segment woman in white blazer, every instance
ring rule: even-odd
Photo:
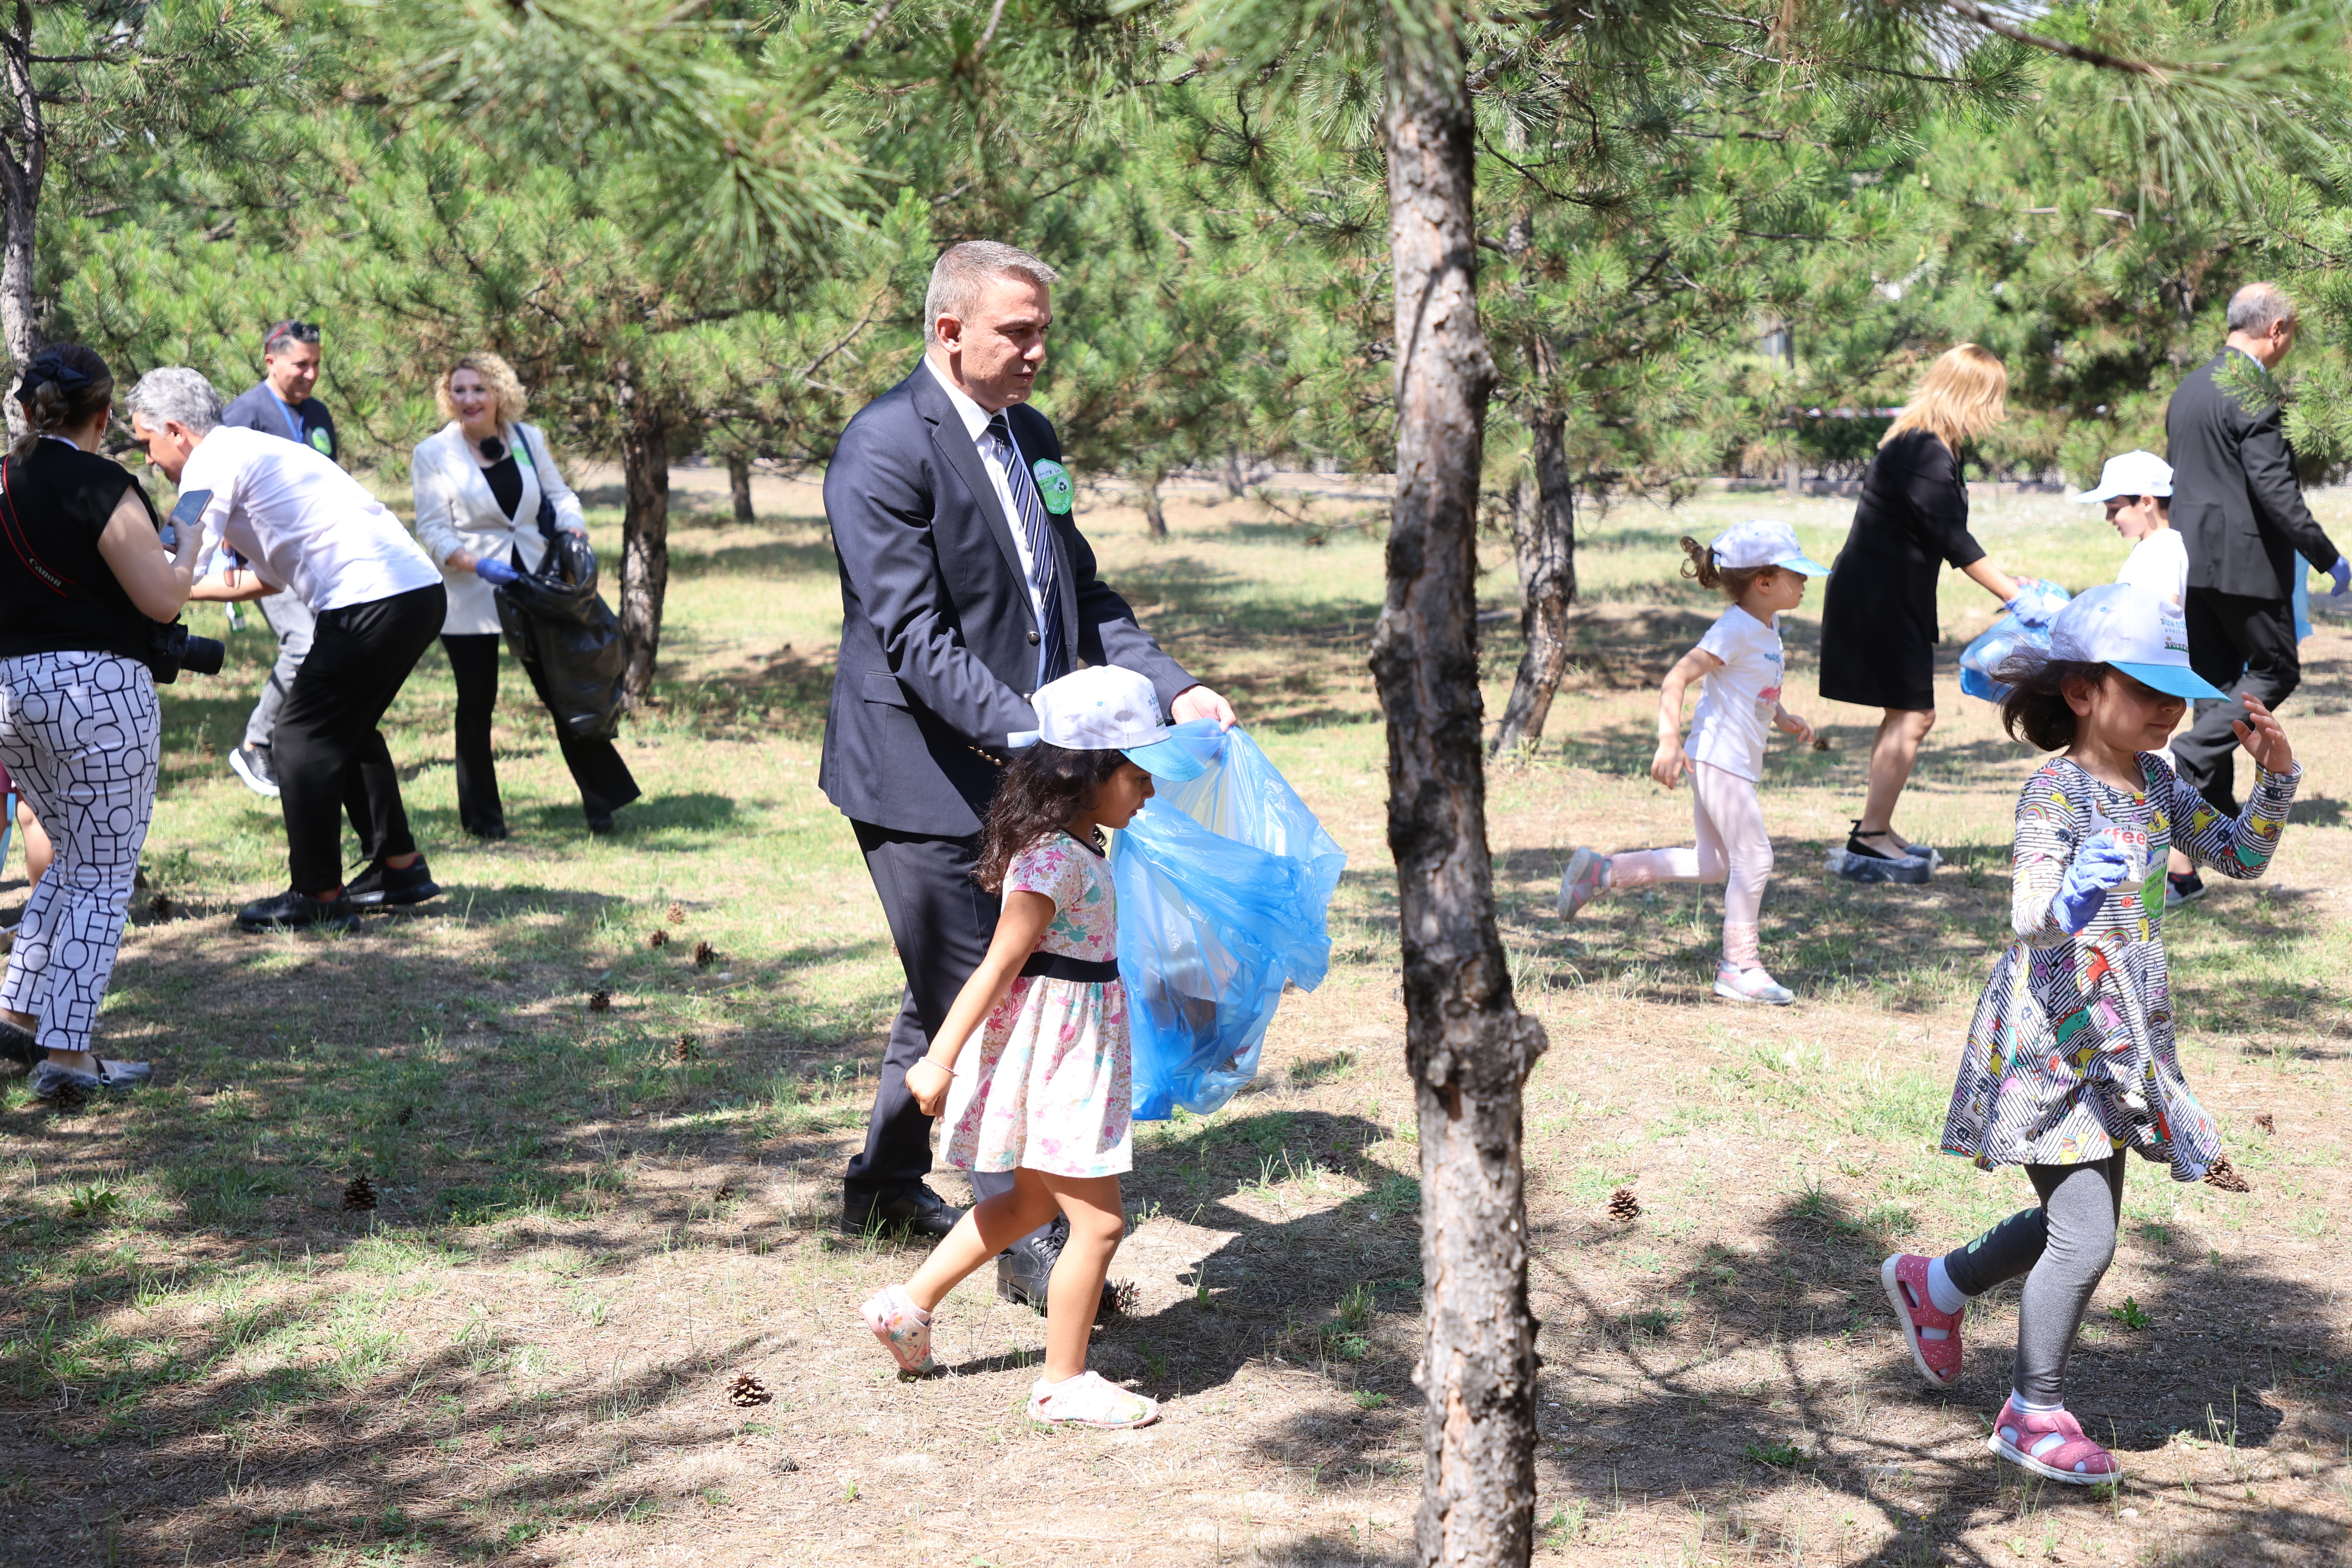
[[[548,546],[539,521],[542,492],[552,503],[557,528],[587,535],[583,507],[556,468],[541,429],[522,422],[528,398],[511,366],[497,354],[477,352],[460,355],[436,385],[437,403],[450,423],[414,448],[412,466],[417,537],[446,575],[449,608],[441,638],[457,686],[456,765],[460,825],[478,837],[500,840],[508,836],[495,770],[491,737],[501,636],[492,588],[538,568]],[[581,792],[589,829],[599,834],[614,831],[613,813],[641,795],[624,760],[610,742],[575,740],[557,727],[558,744]]]

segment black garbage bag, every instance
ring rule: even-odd
[[[510,649],[527,672],[541,700],[564,733],[577,740],[612,740],[618,730],[627,656],[618,618],[597,593],[598,566],[592,545],[576,533],[553,530],[541,568],[493,591],[500,621]]]

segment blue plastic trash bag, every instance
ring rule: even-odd
[[[1328,969],[1328,909],[1346,857],[1253,741],[1237,729],[1219,735],[1212,720],[1175,726],[1174,734],[1212,764],[1201,778],[1180,784],[1155,784],[1155,797],[1117,838],[1110,856],[1118,900],[1118,954],[1129,1005],[1133,1058],[1133,1114],[1139,1121],[1166,1120],[1178,1106],[1202,1115],[1221,1109],[1255,1073],[1265,1033],[1287,984],[1314,990]]]
[[[2007,614],[1967,647],[1960,655],[1960,684],[1963,694],[1992,702],[2001,701],[2009,689],[1994,680],[1991,673],[2021,646],[2049,649],[2049,622],[2071,596],[2053,582],[2032,581],[2021,589],[2017,602],[2022,614]]]

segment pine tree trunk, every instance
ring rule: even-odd
[[[1533,505],[1520,508],[1514,518],[1514,542],[1523,597],[1522,624],[1527,647],[1492,751],[1500,757],[1541,738],[1551,703],[1569,658],[1568,613],[1575,595],[1573,482],[1565,449],[1563,415],[1547,410],[1530,420],[1537,479]]]
[[[1447,1568],[1504,1568],[1529,1560],[1535,1495],[1535,1324],[1528,1310],[1520,1121],[1522,1084],[1546,1043],[1540,1024],[1517,1013],[1494,916],[1484,812],[1475,532],[1484,416],[1496,375],[1476,314],[1472,124],[1456,16],[1449,5],[1395,0],[1387,12],[1385,117],[1399,372],[1396,500],[1387,556],[1388,593],[1370,659],[1390,731],[1390,842],[1398,868],[1409,1068],[1416,1083],[1423,1196],[1423,1351],[1413,1377],[1426,1395],[1423,1500],[1416,1523],[1420,1562]]]
[[[1247,493],[1247,481],[1244,464],[1239,453],[1228,451],[1223,466],[1223,479],[1231,497],[1235,500],[1244,499]]]
[[[751,461],[748,454],[739,452],[729,455],[727,461],[734,520],[740,523],[750,523],[756,521],[751,489]]]
[[[46,130],[32,73],[34,29],[32,6],[20,0],[11,9],[5,33],[0,35],[0,58],[4,58],[9,98],[6,123],[0,126],[0,334],[11,361],[19,368],[27,363],[42,343],[35,291],[37,210],[46,174]],[[13,434],[23,431],[23,414],[13,398],[5,400],[7,426]]]
[[[630,707],[643,706],[651,695],[667,578],[667,535],[669,492],[667,426],[665,416],[635,382],[634,368],[625,360],[614,372],[614,387],[619,416],[625,500],[618,614],[629,656],[624,684]]]
[[[1140,503],[1150,536],[1157,540],[1166,540],[1169,536],[1160,487],[1164,475],[1155,468],[1140,476]]]

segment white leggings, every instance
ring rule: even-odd
[[[1611,857],[1609,886],[1613,889],[1640,887],[1660,882],[1725,883],[1725,957],[1741,968],[1759,967],[1757,933],[1761,896],[1773,865],[1773,853],[1763,817],[1756,782],[1706,763],[1693,761],[1690,771],[1696,838],[1696,847],[1625,852]]]

